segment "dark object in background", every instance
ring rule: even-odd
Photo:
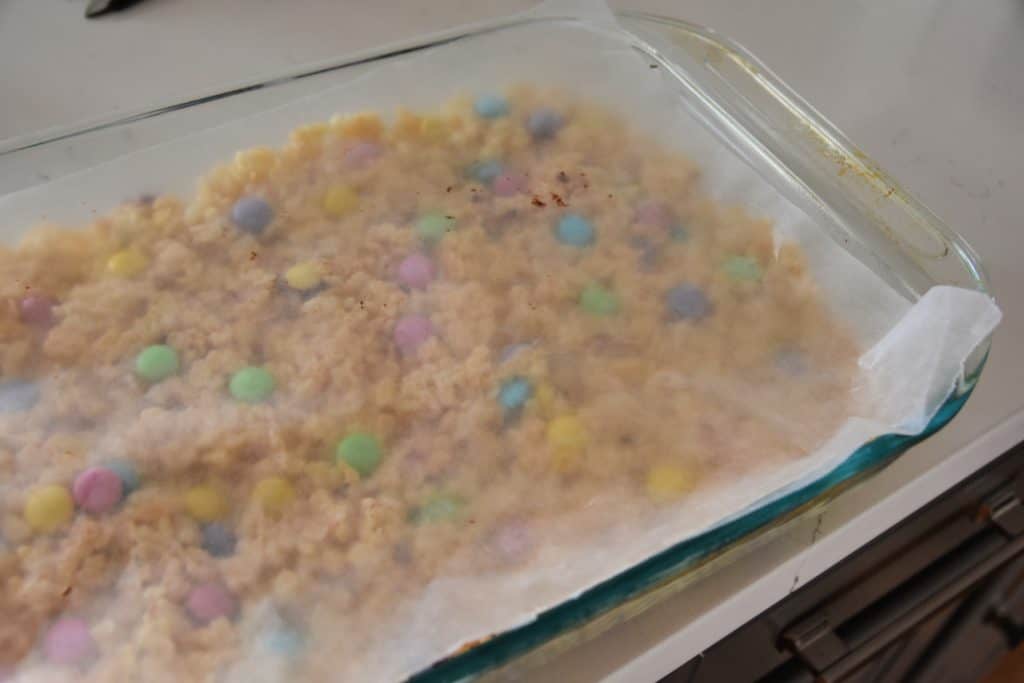
[[[143,0],[90,0],[85,12],[85,18],[94,18],[109,13],[126,9],[142,1]]]

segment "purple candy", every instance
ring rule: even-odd
[[[522,173],[507,172],[499,175],[495,178],[492,184],[492,191],[498,196],[506,197],[515,195],[521,192],[525,189],[527,182],[526,178]]]
[[[526,123],[527,129],[533,138],[537,140],[544,140],[552,137],[560,130],[564,123],[564,119],[561,114],[554,110],[549,108],[541,108],[532,112],[529,116]]]
[[[240,230],[251,234],[258,235],[262,233],[272,221],[274,216],[274,211],[268,202],[259,196],[246,196],[238,200],[233,206],[231,212],[232,220]]]
[[[375,143],[366,141],[359,141],[344,151],[344,159],[347,165],[351,167],[362,167],[377,159],[382,153],[381,147]]]
[[[92,637],[87,623],[83,619],[75,617],[62,617],[52,625],[44,640],[44,650],[46,658],[52,662],[64,665],[72,665],[80,663],[96,655],[96,644]]]
[[[20,318],[24,323],[40,327],[47,327],[53,323],[53,314],[52,309],[56,305],[57,301],[51,297],[33,294],[28,295],[21,299],[18,305],[18,309]]]
[[[420,253],[415,253],[406,257],[399,265],[397,271],[398,279],[401,284],[412,289],[424,289],[437,277],[434,265],[430,258]]]
[[[239,609],[236,599],[222,584],[215,582],[210,582],[195,586],[190,592],[186,600],[185,607],[190,616],[196,621],[202,624],[206,624],[222,617],[233,618]]]
[[[434,330],[433,325],[428,317],[420,314],[413,314],[401,318],[397,323],[394,330],[394,340],[400,351],[404,354],[412,354],[433,335]]]
[[[78,507],[88,512],[97,514],[110,511],[119,503],[123,496],[123,483],[119,475],[114,470],[100,466],[87,468],[77,476],[72,487],[73,498]]]
[[[667,297],[667,305],[670,312],[674,317],[680,320],[700,320],[712,312],[713,306],[701,289],[695,285],[683,283],[669,290]]]
[[[496,551],[509,561],[521,559],[532,549],[533,544],[527,523],[520,520],[513,520],[504,524],[492,537],[492,544]]]
[[[664,203],[653,200],[646,200],[637,205],[635,213],[635,221],[639,223],[649,225],[666,228],[672,224],[673,220],[672,212]]]

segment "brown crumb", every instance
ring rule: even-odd
[[[552,200],[560,207],[564,207],[568,205],[564,200],[559,194],[555,193],[550,193]]]
[[[532,205],[539,207],[545,207],[547,204],[538,197],[539,196],[534,195],[531,201]]]
[[[447,186],[446,189],[446,193],[451,193],[453,189],[453,186]]]
[[[259,254],[255,251],[251,251],[250,253],[249,260],[252,261],[256,260]]]
[[[559,171],[556,177],[559,182],[566,183],[569,181],[569,175],[564,171]]]

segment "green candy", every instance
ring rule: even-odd
[[[425,524],[447,521],[457,517],[464,504],[463,500],[456,496],[445,494],[433,494],[411,515],[416,523]]]
[[[376,438],[371,434],[360,432],[355,432],[345,437],[336,447],[335,462],[344,462],[358,472],[362,478],[372,474],[379,465],[382,455],[381,448]]]
[[[618,297],[612,292],[596,284],[590,284],[585,287],[580,296],[579,302],[582,308],[587,312],[593,315],[600,316],[606,316],[613,315],[620,310],[620,303]]]
[[[417,232],[421,239],[428,243],[435,243],[439,241],[444,237],[445,233],[453,229],[455,225],[455,219],[442,213],[434,212],[425,214],[418,219],[416,226]]]
[[[754,258],[745,256],[733,256],[724,263],[723,268],[726,273],[731,279],[739,281],[759,281],[762,275],[762,271],[760,266]]]
[[[229,385],[230,392],[235,399],[248,403],[258,403],[267,399],[275,389],[275,381],[273,377],[265,368],[250,366],[237,371],[231,378]]]
[[[180,367],[178,354],[173,348],[167,345],[160,344],[150,346],[141,351],[136,358],[135,367],[137,375],[142,379],[151,383],[157,383],[177,373]]]

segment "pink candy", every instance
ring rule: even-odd
[[[72,495],[77,506],[85,511],[98,514],[110,511],[120,502],[123,496],[123,484],[121,479],[114,470],[104,467],[90,467],[79,474],[74,481],[72,488]]]
[[[495,178],[492,184],[492,190],[497,196],[508,197],[522,192],[525,188],[527,184],[527,179],[522,173],[507,172],[499,175]]]
[[[412,354],[433,335],[434,329],[430,320],[426,316],[418,314],[412,314],[399,319],[394,330],[394,340],[400,351],[404,354]]]
[[[492,544],[496,551],[507,560],[512,561],[520,559],[532,550],[533,544],[527,524],[520,520],[511,520],[498,530],[492,538]]]
[[[71,665],[80,663],[90,658],[96,654],[96,645],[90,633],[88,625],[83,619],[75,617],[64,617],[57,620],[51,627],[45,638],[43,646],[45,655],[52,662],[64,665]]]
[[[359,167],[364,166],[378,158],[382,152],[380,146],[371,142],[362,141],[356,143],[344,151],[344,157],[346,164],[352,167]]]
[[[399,264],[397,272],[398,279],[402,285],[414,289],[425,289],[436,276],[435,266],[429,257],[419,253],[415,253],[408,256]]]
[[[662,202],[651,200],[646,200],[637,205],[635,216],[635,220],[639,223],[662,227],[669,227],[672,222],[673,218],[671,210]]]
[[[221,583],[211,582],[195,586],[188,595],[185,605],[187,611],[192,618],[203,625],[222,617],[233,618],[236,614],[239,607],[235,598]]]
[[[33,294],[26,296],[19,301],[18,308],[19,316],[24,323],[41,327],[45,327],[53,324],[53,316],[52,309],[57,303],[55,299],[47,296]]]

